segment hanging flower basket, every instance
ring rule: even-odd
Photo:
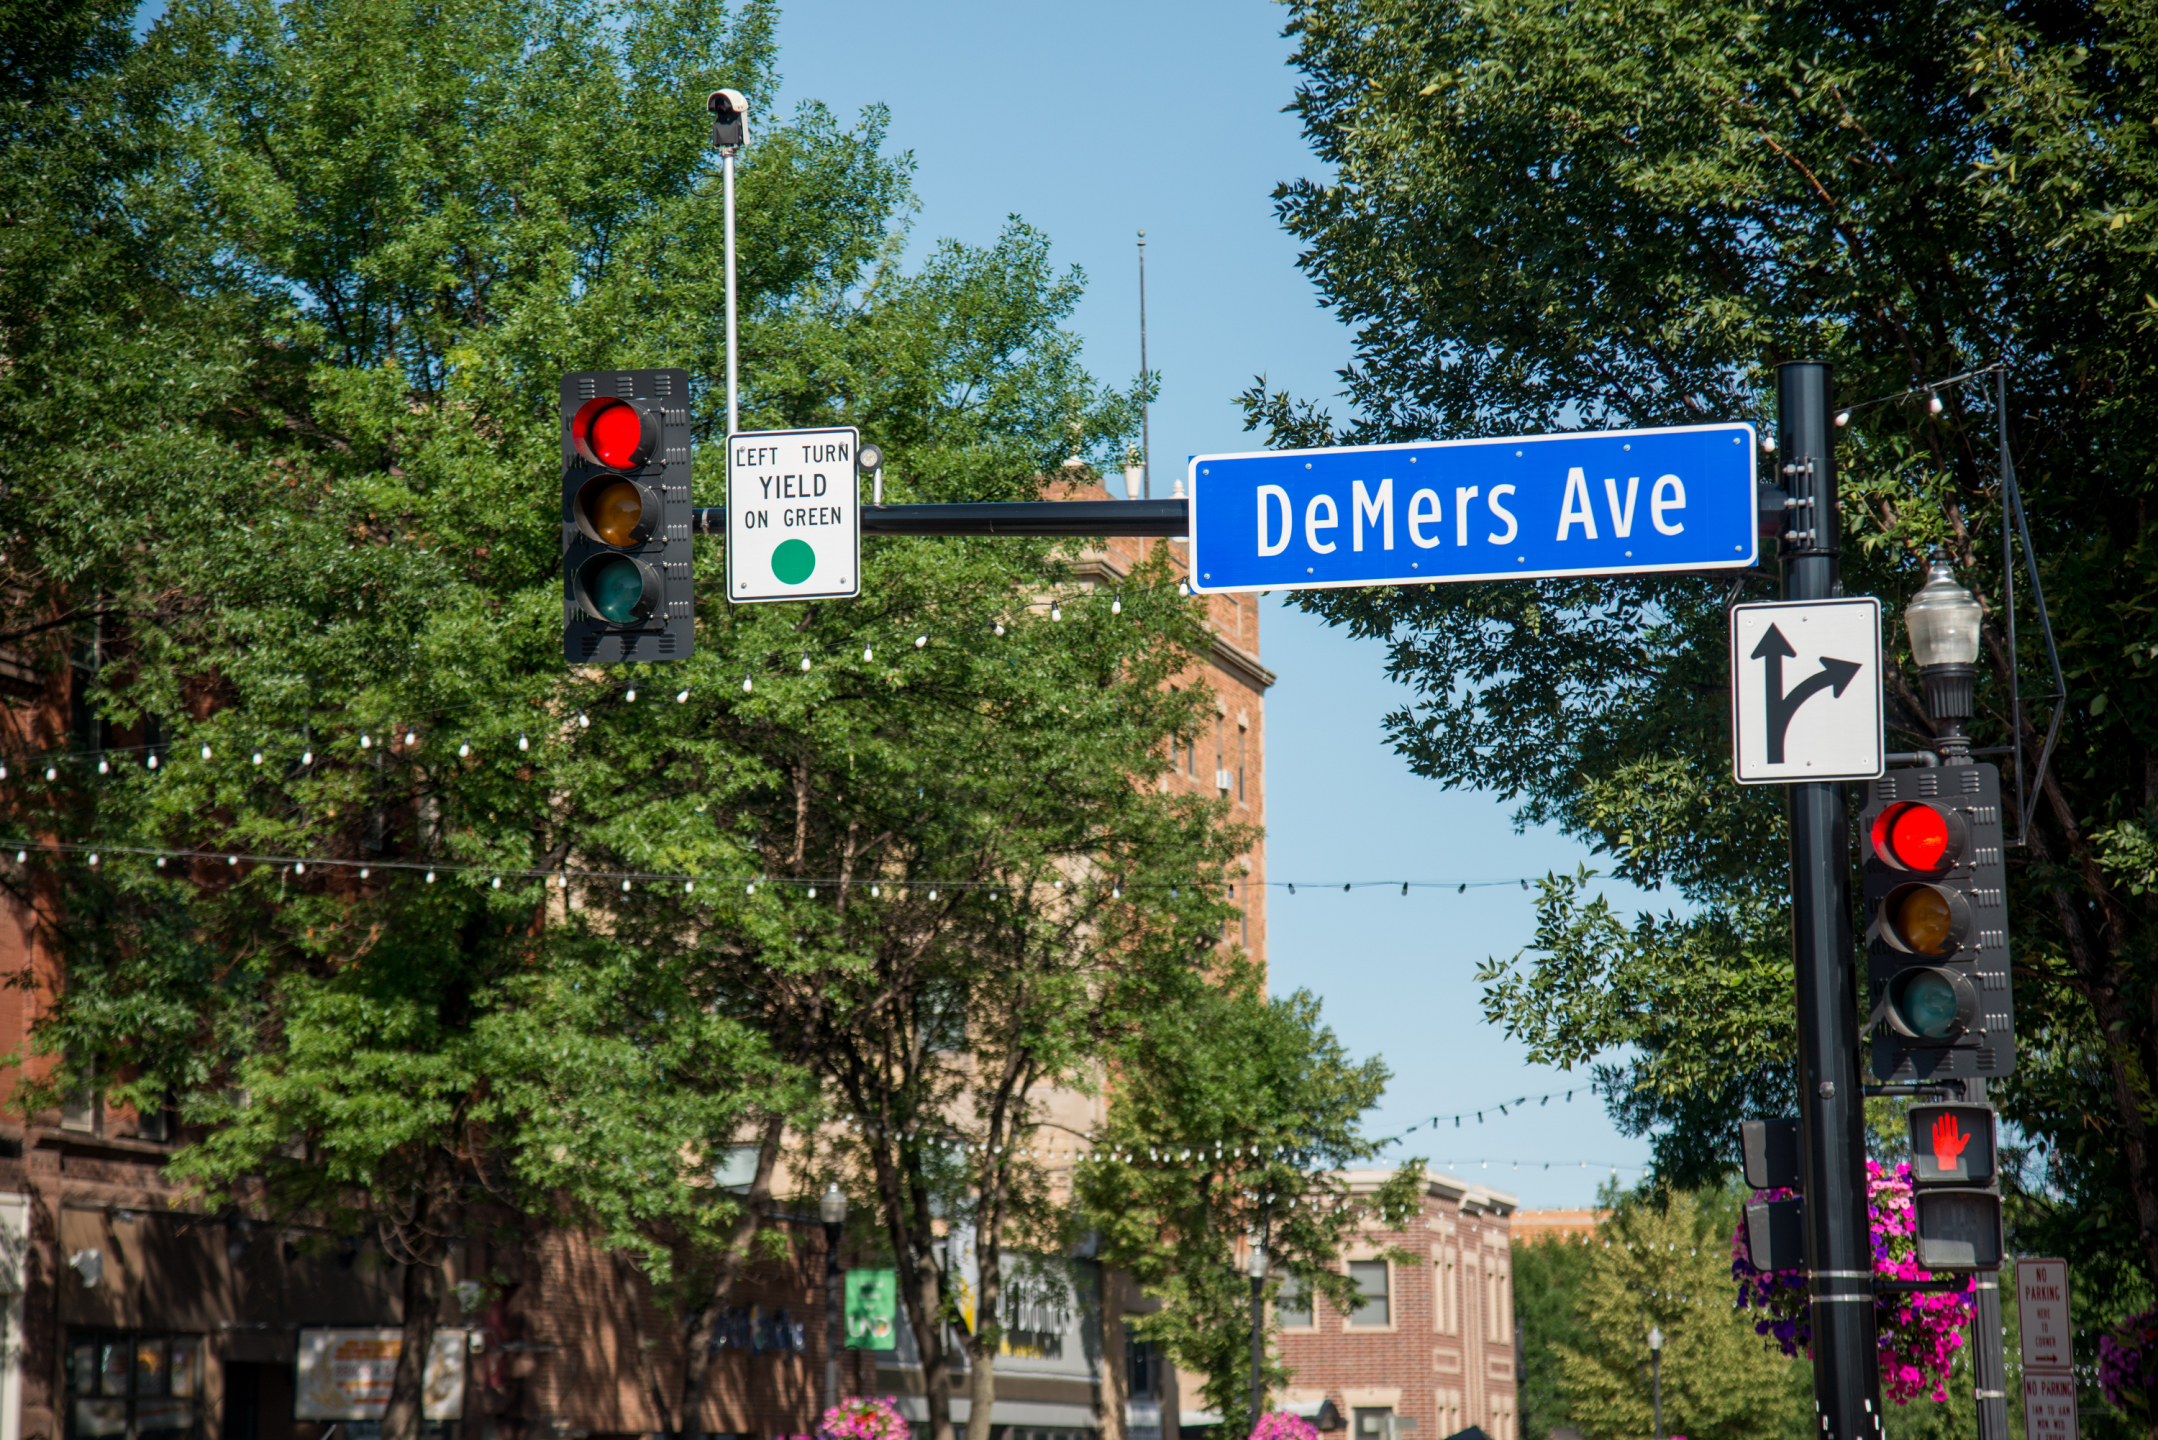
[[[1882,1381],[1886,1396],[1900,1406],[1923,1396],[1945,1402],[1949,1372],[1974,1312],[1975,1278],[1960,1291],[1878,1294],[1875,1301]],[[1811,1354],[1811,1315],[1804,1270],[1760,1271],[1750,1264],[1742,1221],[1733,1238],[1732,1275],[1738,1283],[1739,1305],[1767,1312],[1755,1325],[1756,1332],[1774,1339],[1785,1355]],[[1922,1281],[1933,1277],[1915,1264],[1914,1217],[1908,1163],[1900,1163],[1892,1170],[1869,1160],[1869,1217],[1875,1276]],[[1755,1191],[1755,1200],[1785,1199],[1795,1191]]]
[[[2158,1309],[2137,1314],[2099,1338],[2098,1349],[2100,1387],[2109,1405],[2147,1420],[2158,1408]]]
[[[1318,1440],[1319,1432],[1312,1423],[1290,1412],[1274,1411],[1262,1415],[1252,1430],[1250,1440]]]
[[[824,1413],[818,1425],[816,1440],[910,1440],[912,1426],[899,1412],[893,1400],[882,1398],[848,1397]]]

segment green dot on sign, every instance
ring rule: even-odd
[[[816,560],[813,548],[804,540],[793,538],[782,542],[772,553],[772,567],[775,575],[783,584],[796,585],[807,580],[814,571]]]

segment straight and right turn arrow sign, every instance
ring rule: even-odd
[[[1881,679],[1880,609],[1877,599],[1868,598],[1741,605],[1731,610],[1731,665],[1734,772],[1739,783],[1792,783],[1873,778],[1883,773],[1885,757]]]

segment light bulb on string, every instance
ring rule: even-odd
[[[566,874],[561,874],[556,877],[557,888],[567,890],[568,878]]]
[[[413,747],[417,745],[416,731],[409,728],[404,738],[404,742],[407,747]]]
[[[237,867],[237,855],[228,855],[228,867]]]
[[[880,895],[880,886],[873,884],[869,887],[871,898],[878,898]]]
[[[1060,622],[1063,617],[1060,605],[1053,601],[1050,611],[1050,617],[1053,622]]]
[[[521,734],[518,741],[518,749],[522,752],[529,750],[529,741],[527,735]]]
[[[811,660],[809,655],[805,653],[801,658],[800,669],[804,672],[808,672],[811,668]]]
[[[263,753],[259,750],[255,750],[252,755],[252,764],[259,767],[263,762]]]
[[[459,747],[458,754],[460,758],[468,758],[471,753],[471,748],[468,742],[461,742]]]
[[[157,868],[165,868],[167,861],[167,857],[161,855],[156,858],[155,864]]]
[[[685,894],[694,892],[694,882],[689,880],[685,880],[683,889]]]
[[[96,852],[92,852],[88,858],[89,865],[94,867],[99,864],[99,856]]]
[[[1941,414],[1945,408],[1944,402],[1938,393],[1928,387],[1928,409],[1931,414]]]
[[[754,882],[747,884],[745,892],[748,896],[753,896],[756,892],[756,886]]]
[[[371,867],[362,866],[359,872],[359,875],[362,880],[369,878],[371,871]]]
[[[500,876],[495,876],[492,880],[492,888],[498,890],[502,887],[502,880]]]
[[[637,696],[636,688],[633,685],[627,688],[625,695],[625,701],[628,703],[635,703]]]
[[[359,738],[359,744],[361,749],[366,750],[371,748],[371,738],[367,733],[363,732]]]
[[[807,898],[815,898],[817,891],[815,886],[812,885],[807,888]]]
[[[749,693],[753,693],[753,678],[746,674],[742,683],[742,689],[745,694]]]
[[[1835,417],[1835,424],[1839,427],[1847,427],[1851,418],[1851,412],[1848,410],[1838,411]]]
[[[304,875],[306,870],[305,862],[295,862],[294,871],[295,875]]]
[[[1120,615],[1122,610],[1121,596],[1121,592],[1117,592],[1116,596],[1112,599],[1111,611],[1112,615]]]
[[[689,688],[685,688],[678,692],[675,698],[678,704],[686,703],[689,697]]]
[[[200,747],[201,758],[206,761],[212,759],[212,749],[210,745],[206,743]],[[4,767],[0,767],[0,778],[4,778],[5,772]]]
[[[862,655],[863,662],[869,662],[873,660],[873,647],[865,646]]]
[[[925,633],[918,636],[915,642],[915,648],[920,649],[925,648],[928,641],[928,637]]]
[[[429,884],[434,883],[436,877],[434,870],[430,869],[425,873],[425,882]]]
[[[158,769],[160,762],[159,757],[153,753],[148,755],[145,762],[147,767],[152,770]]]
[[[107,759],[101,755],[98,762],[98,774],[104,775],[109,773],[109,765]]]
[[[939,897],[937,889],[933,888],[929,891],[928,898],[932,901],[936,901]]]
[[[312,760],[312,753],[310,748],[303,752],[301,764],[304,766],[311,766]]]
[[[49,783],[57,779],[57,767],[48,765],[44,776]]]
[[[590,724],[589,715],[585,712],[580,710],[577,715],[577,722],[581,728],[589,728]]]
[[[993,630],[994,635],[1001,638],[1006,632],[1005,627],[1000,621],[994,625]]]

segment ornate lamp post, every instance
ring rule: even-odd
[[[840,1240],[849,1202],[834,1181],[819,1201],[819,1211],[826,1242],[826,1342],[824,1406],[827,1411],[839,1404],[839,1355],[842,1342]]]
[[[1660,1389],[1660,1356],[1664,1338],[1659,1327],[1652,1325],[1648,1333],[1648,1342],[1651,1353],[1652,1385],[1652,1440],[1662,1440]]]
[[[1944,761],[1953,764],[1968,761],[1968,739],[1965,724],[1975,709],[1976,664],[1983,610],[1971,591],[1959,584],[1947,559],[1936,557],[1930,564],[1927,581],[1907,607],[1904,618],[1931,718],[1936,722]]]
[[[1248,1274],[1250,1283],[1251,1317],[1250,1423],[1255,1426],[1263,1410],[1262,1371],[1264,1348],[1263,1292],[1268,1269],[1264,1231],[1255,1236],[1248,1262]]]

